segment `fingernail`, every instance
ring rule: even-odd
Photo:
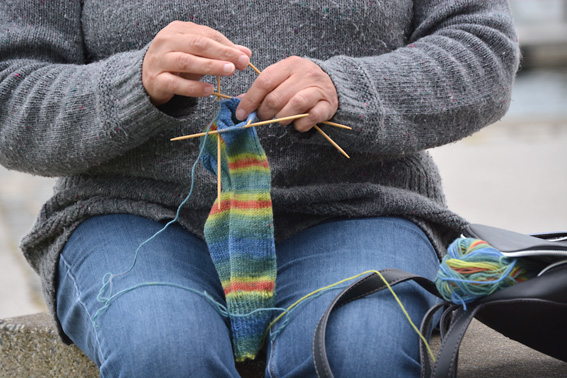
[[[246,119],[247,115],[245,111],[241,109],[237,109],[236,114],[235,112],[236,117],[238,120],[242,120]]]
[[[238,65],[243,68],[247,66],[249,62],[249,57],[243,54],[238,59]]]
[[[224,65],[223,70],[225,74],[229,74],[233,72],[235,69],[235,67],[233,63],[228,63]]]
[[[206,86],[204,89],[205,96],[206,94],[207,96],[212,94],[214,90],[215,89],[211,86]]]

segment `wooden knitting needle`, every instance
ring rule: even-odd
[[[220,95],[221,89],[221,80],[220,76],[217,76],[217,93],[219,93]]]
[[[230,99],[233,97],[226,95],[216,92],[215,92],[210,95],[213,95],[219,97],[219,101],[220,99],[221,98]]]
[[[217,135],[217,180],[218,208],[220,211],[221,207],[221,193],[222,189],[221,176],[221,137]],[[217,76],[217,91],[220,95],[221,89],[221,80],[220,76]],[[220,101],[222,97],[218,97],[218,101]]]
[[[264,121],[253,123],[249,123],[244,126],[246,128],[252,127],[269,124],[273,123],[302,118],[307,116],[310,114],[299,114],[293,116],[285,117]],[[169,140],[171,141],[175,141],[200,137],[207,135],[207,132],[198,133],[184,136],[176,137]],[[223,130],[212,130],[208,132],[209,135],[221,133],[225,132],[234,130],[232,129],[225,129]]]
[[[261,74],[261,71],[256,68],[251,62],[249,62],[249,66],[259,75]]]
[[[324,132],[316,125],[315,124],[314,128],[328,141],[340,152],[345,156],[350,159],[349,155],[336,143]]]
[[[320,122],[320,123],[331,126],[335,127],[340,128],[351,130],[352,130],[352,128],[348,126],[340,124],[334,122],[326,121],[322,121],[324,122]]]
[[[221,208],[221,137],[217,135],[217,181],[218,207],[219,211]]]

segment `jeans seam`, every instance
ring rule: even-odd
[[[271,346],[270,350],[270,354],[268,357],[267,363],[267,367],[268,377],[271,378],[275,378],[276,376],[275,371],[275,367],[273,363],[276,346],[276,344],[275,340],[270,340]]]
[[[81,291],[79,288],[75,275],[73,274],[71,266],[62,253],[60,256],[61,261],[63,262],[67,269],[67,273],[71,279],[75,288],[77,295],[77,300],[80,305],[88,316],[90,321],[90,324],[93,329],[97,346],[97,352],[101,361],[101,366],[103,361],[107,359],[103,354],[100,341],[98,336],[99,336],[97,329],[93,323],[91,314],[82,300],[80,295]]]

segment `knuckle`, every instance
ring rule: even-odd
[[[232,61],[234,60],[234,51],[228,48],[223,48],[219,53],[219,57],[221,60]]]
[[[300,109],[300,111],[306,110],[306,109],[310,108],[309,99],[304,95],[300,93],[297,93],[290,101],[291,104],[294,109]]]
[[[212,60],[206,60],[204,63],[204,69],[205,73],[210,74],[212,74],[218,71],[218,69],[216,69],[216,62]]]
[[[162,31],[163,32],[159,32],[154,38],[152,44],[161,45],[167,42],[169,38],[168,38],[166,33]]]
[[[205,50],[208,44],[207,41],[206,37],[205,37],[198,35],[194,35],[192,38],[191,42],[191,46],[197,51],[201,51]]]
[[[263,102],[263,105],[267,107],[269,109],[280,109],[282,106],[282,99],[280,95],[274,92],[272,92],[266,96]]]
[[[314,124],[325,120],[325,114],[320,107],[315,107],[309,110],[309,112],[310,116],[306,117],[310,122]]]
[[[267,90],[273,86],[274,79],[273,78],[269,73],[262,73],[256,80],[259,87],[263,90]]]
[[[298,122],[294,122],[294,127],[297,131],[301,132],[305,132],[309,130],[311,128],[309,127],[315,124],[310,122],[304,119],[298,120]],[[305,117],[308,118],[310,117]]]
[[[176,29],[184,26],[185,24],[185,23],[179,20],[174,20],[167,25],[168,27]]]
[[[303,59],[298,56],[294,55],[291,56],[285,59],[286,60],[290,63],[293,64],[298,64],[302,63]]]
[[[189,56],[185,54],[178,54],[175,59],[175,68],[176,66],[178,71],[188,71],[191,66],[191,62]]]
[[[176,77],[170,77],[166,79],[165,80],[162,91],[168,93],[174,93],[176,92],[178,88],[178,84],[176,79],[174,78]]]

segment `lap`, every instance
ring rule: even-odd
[[[101,376],[114,376],[121,369],[150,376],[166,368],[183,376],[187,370],[195,376],[237,376],[232,355],[229,326],[215,307],[201,295],[181,288],[190,288],[201,293],[206,292],[217,301],[223,302],[223,291],[205,243],[175,224],[141,248],[131,270],[137,247],[163,227],[162,223],[127,215],[108,215],[87,220],[73,234],[62,253],[59,268],[58,315],[65,331],[78,346],[101,367]],[[368,218],[327,222],[304,231],[277,246],[278,274],[276,288],[277,307],[285,308],[312,291],[370,269],[397,268],[433,278],[438,266],[435,252],[423,232],[411,222],[397,218]],[[329,322],[327,333],[327,347],[331,365],[337,376],[382,376],[407,376],[418,375],[417,337],[389,292],[382,292],[354,302],[336,311]],[[300,305],[291,313],[283,331],[281,321],[275,324],[268,345],[268,364],[266,375],[272,377],[315,377],[311,345],[316,323],[339,290],[334,289]],[[416,323],[434,299],[409,282],[394,289]],[[91,320],[104,304],[97,301],[103,275],[113,272],[112,289],[114,294],[123,293],[96,317],[97,328]],[[172,286],[146,285],[150,282],[169,282]],[[361,355],[362,350],[375,351],[370,359]]]

